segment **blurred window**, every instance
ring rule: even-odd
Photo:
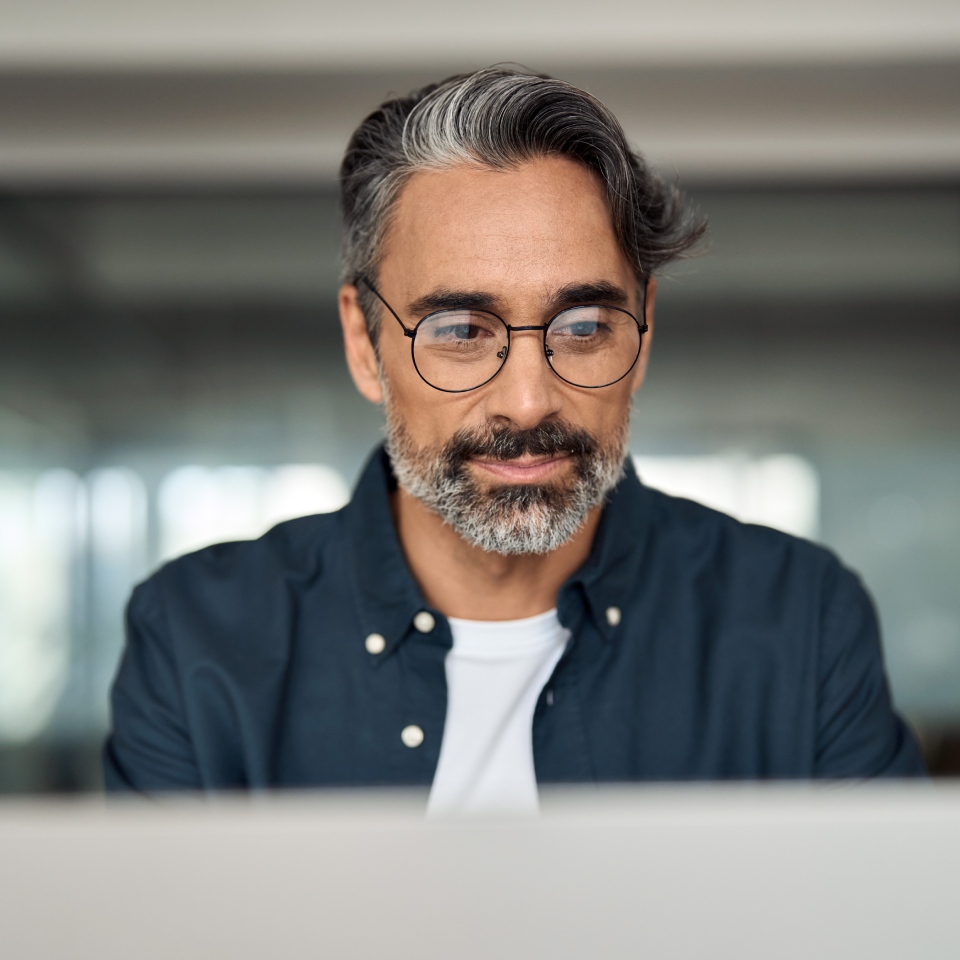
[[[270,468],[247,466],[202,467],[184,466],[173,470],[160,482],[153,506],[145,480],[133,470],[122,467],[98,469],[83,477],[66,470],[0,472],[0,742],[21,742],[55,731],[72,738],[102,732],[107,722],[107,694],[123,641],[123,610],[132,587],[158,563],[215,542],[258,537],[276,523],[299,516],[339,509],[349,498],[349,488],[340,472],[323,465],[289,465]],[[156,531],[151,536],[151,517],[155,517]]]
[[[814,538],[819,535],[819,477],[813,465],[801,456],[785,454],[755,458],[735,454],[703,456],[636,456],[634,460],[639,474],[646,484],[671,494],[695,500],[749,523],[763,524],[801,537]]]
[[[78,475],[65,470],[53,470],[37,474],[22,472],[0,472],[0,666],[0,738],[9,741],[29,740],[48,725],[68,678],[75,601],[81,585],[76,580],[77,559],[85,554],[86,489]]]
[[[164,560],[218,542],[255,538],[278,522],[300,516],[337,510],[349,500],[349,489],[342,475],[332,468],[318,465],[293,465],[271,469],[243,466],[225,466],[211,469],[198,466],[185,466],[172,471],[160,484],[158,498],[160,542],[159,560]]]

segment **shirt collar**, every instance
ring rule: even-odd
[[[607,639],[616,638],[618,624],[634,598],[647,543],[652,505],[649,491],[641,483],[629,455],[625,461],[623,475],[605,503],[588,559],[563,585],[558,596],[558,611],[563,622],[567,623],[577,614],[573,605],[578,594],[583,596],[601,636]]]
[[[388,457],[382,446],[374,452],[363,471],[345,513],[349,549],[352,555],[360,618],[366,633],[379,633],[386,641],[385,654],[395,648],[409,633],[415,614],[426,609],[439,618],[440,613],[428,607],[407,565],[396,532],[389,499],[396,485]],[[650,511],[649,492],[643,487],[628,456],[623,475],[605,504],[589,557],[582,567],[562,586],[557,600],[560,620],[569,627],[579,617],[582,596],[603,638],[614,638],[618,617],[608,611],[626,611],[637,579],[648,532]]]
[[[407,636],[416,613],[429,609],[407,565],[397,535],[390,503],[390,495],[397,485],[386,453],[381,445],[371,456],[359,479],[352,498],[345,510],[348,549],[352,555],[354,579],[359,602],[359,615],[366,634],[381,634],[386,641],[385,654],[390,652]]]

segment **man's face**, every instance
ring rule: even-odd
[[[512,333],[508,360],[493,380],[467,393],[444,393],[423,382],[411,361],[410,342],[393,318],[384,310],[379,339],[380,383],[358,371],[348,332],[348,355],[357,385],[370,400],[385,400],[389,448],[401,486],[439,513],[470,542],[499,553],[544,553],[568,539],[619,478],[625,453],[630,401],[644,374],[649,334],[635,370],[618,383],[598,389],[575,388],[553,373],[544,356],[542,331]],[[601,187],[592,173],[571,161],[546,157],[506,171],[464,166],[414,175],[401,192],[385,242],[378,288],[409,329],[442,298],[446,304],[460,295],[476,306],[479,299],[511,326],[543,325],[567,305],[575,288],[607,287],[606,301],[639,316],[635,276],[617,244]]]

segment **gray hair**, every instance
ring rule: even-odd
[[[544,156],[559,156],[579,162],[598,176],[606,195],[619,245],[641,283],[666,263],[686,253],[704,234],[706,222],[687,213],[680,190],[651,171],[640,154],[631,148],[617,119],[598,99],[568,83],[543,75],[496,66],[429,85],[404,97],[386,101],[360,124],[350,140],[340,170],[341,198],[344,225],[342,242],[343,282],[354,283],[362,276],[376,284],[384,237],[402,187],[414,173],[468,163],[502,170]],[[364,285],[359,289],[360,304],[375,342],[381,311],[371,291]]]

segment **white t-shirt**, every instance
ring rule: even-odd
[[[448,702],[440,755],[428,803],[428,814],[525,812],[536,813],[539,807],[532,748],[532,720],[538,698],[561,656],[570,636],[553,610],[535,617],[511,621],[474,621],[449,618],[454,643],[445,660]]]

